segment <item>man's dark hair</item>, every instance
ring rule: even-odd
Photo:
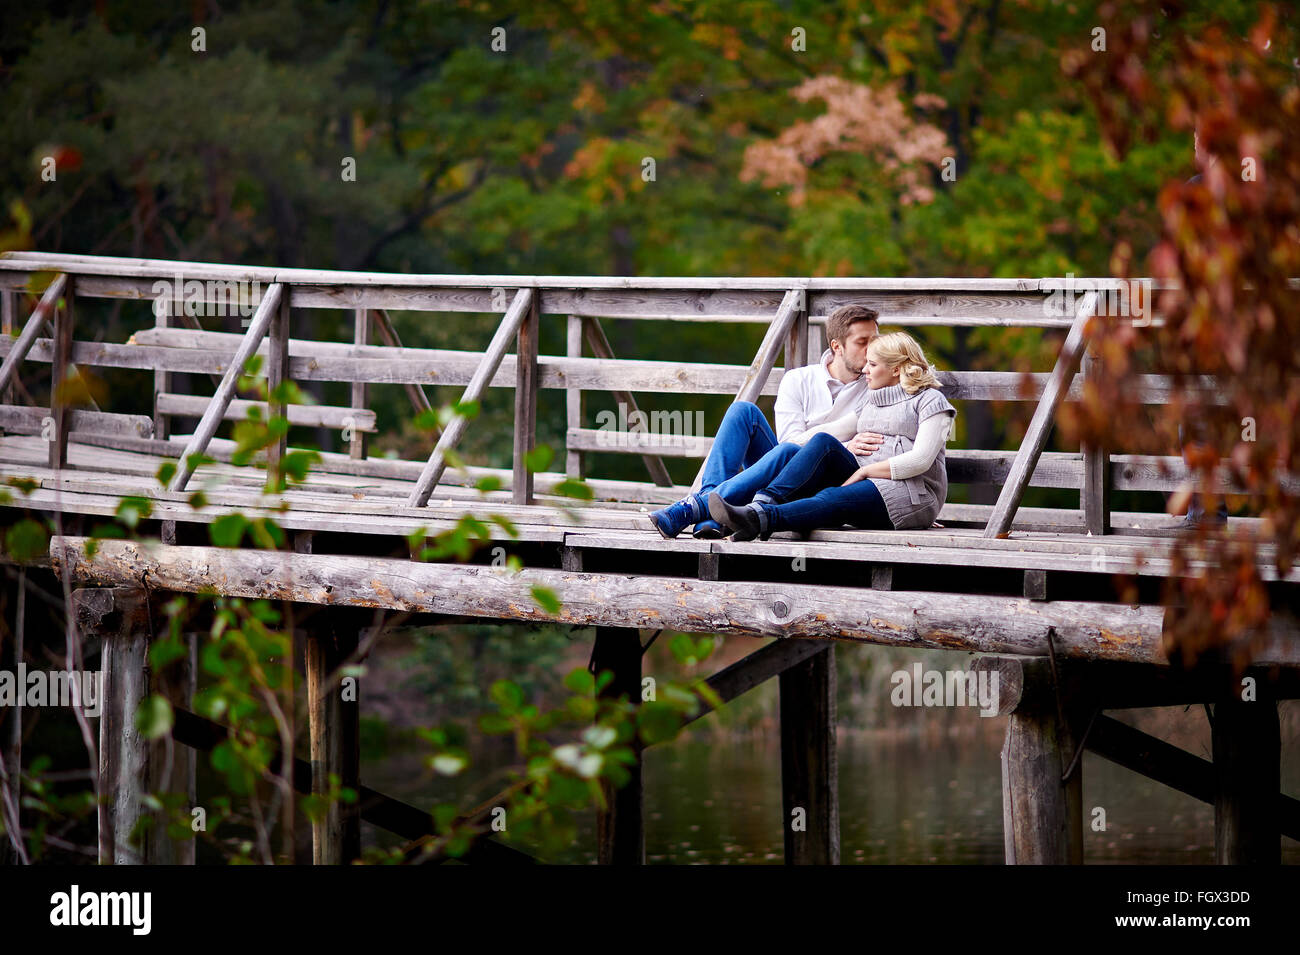
[[[826,329],[828,343],[837,340],[844,344],[848,336],[851,325],[857,322],[864,321],[878,322],[878,312],[868,307],[854,304],[840,306],[828,316]]]

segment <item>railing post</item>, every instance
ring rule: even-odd
[[[239,377],[243,374],[244,365],[257,351],[279,309],[285,288],[279,283],[273,283],[268,287],[236,352],[187,446],[183,452],[175,474],[168,489],[172,491],[183,491],[195,469],[190,457],[204,453],[221,422],[234,396]]]
[[[172,391],[172,373],[162,369],[155,369],[154,376],[153,423],[155,439],[166,441],[170,435],[170,416],[160,411],[159,396]],[[160,298],[154,303],[155,327],[166,328],[170,326],[171,298]]]
[[[536,445],[536,414],[538,386],[539,291],[534,288],[525,318],[519,327],[517,335],[514,447],[513,458],[513,504],[524,505],[533,503],[534,475],[527,465],[527,457]]]
[[[1023,495],[1045,447],[1058,410],[1067,395],[1086,345],[1085,329],[1097,310],[1098,296],[1096,292],[1090,292],[1081,300],[1057,361],[1042,394],[983,534],[983,538],[1002,538],[1009,534]]]
[[[789,332],[785,353],[785,370],[801,367],[809,363],[809,333],[810,329],[808,312],[807,293],[806,289],[799,289],[800,300],[794,320]]]
[[[605,360],[615,360],[616,356],[598,318],[594,317],[586,317],[581,319],[583,331],[594,357]],[[673,482],[662,456],[647,453],[642,455],[650,476],[656,485],[663,487],[672,486]],[[630,419],[639,414],[639,407],[632,392],[614,389],[612,394],[616,402],[626,407],[626,417]],[[617,418],[621,420],[625,417],[621,412]]]
[[[796,288],[786,292],[776,314],[766,330],[764,337],[738,392],[735,401],[756,402],[774,366],[778,352],[787,344],[789,334],[800,312],[806,305],[806,288]],[[692,491],[699,491],[707,459],[701,465],[692,484]]]
[[[368,309],[361,308],[355,310],[354,344],[360,346],[367,345],[369,341],[370,322]],[[368,434],[354,426],[350,443],[349,454],[352,459],[363,460],[367,457]],[[364,382],[353,382],[351,388],[351,407],[356,410],[366,410],[368,406],[368,384]]]
[[[1111,532],[1110,518],[1110,502],[1111,480],[1109,450],[1103,446],[1096,446],[1085,443],[1082,448],[1083,464],[1083,476],[1081,486],[1081,501],[1086,531],[1097,537]],[[1095,375],[1101,360],[1090,346],[1082,358],[1082,373],[1085,380]]]
[[[529,286],[518,290],[463,394],[461,404],[479,400],[498,370],[511,339],[515,338],[526,318],[535,296],[535,290]],[[468,428],[468,418],[459,414],[453,417],[440,437],[407,501],[407,506],[424,507],[446,468],[448,452],[454,449]],[[536,374],[534,367],[533,380],[535,386]]]
[[[566,382],[566,430],[570,432],[582,428],[584,399],[582,390]],[[570,358],[582,358],[583,331],[581,316],[569,315],[567,319],[566,332],[566,355]],[[571,479],[580,479],[584,477],[584,452],[577,450],[569,449],[566,442],[566,451],[565,474]]]
[[[54,320],[54,334],[50,405],[53,428],[52,440],[49,446],[48,466],[56,471],[67,466],[68,384],[68,373],[71,363],[71,348],[75,320],[74,305],[74,281],[70,276],[64,292],[64,308],[56,308]]]
[[[10,290],[2,290],[0,294],[0,333],[6,337],[11,337],[15,326],[16,306],[16,293]],[[7,384],[0,391],[0,403],[7,404],[13,404],[13,384]]]
[[[265,369],[268,393],[267,418],[268,423],[276,417],[288,417],[287,402],[274,398],[274,393],[288,378],[288,343],[291,327],[290,287],[285,286],[269,330],[268,362]],[[287,430],[267,447],[267,474],[268,488],[272,487],[273,476],[279,470],[287,449]]]

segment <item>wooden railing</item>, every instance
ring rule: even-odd
[[[192,475],[186,456],[215,450],[214,436],[223,421],[244,416],[253,403],[235,397],[244,360],[260,353],[268,380],[350,382],[350,407],[293,406],[261,410],[286,415],[291,424],[349,429],[349,460],[379,473],[394,462],[366,457],[366,435],[376,432],[375,414],[367,406],[369,384],[403,383],[417,412],[430,408],[424,385],[464,386],[463,401],[480,399],[488,387],[516,389],[513,465],[506,477],[516,503],[532,502],[534,477],[525,462],[534,445],[538,388],[566,391],[565,474],[585,477],[586,454],[632,453],[645,458],[650,482],[592,481],[598,495],[639,501],[668,500],[685,489],[672,486],[664,457],[705,457],[711,439],[657,446],[636,432],[585,427],[582,392],[608,391],[634,411],[634,392],[732,396],[748,400],[775,393],[784,370],[776,365],[779,355],[797,367],[819,352],[825,317],[840,304],[859,303],[880,311],[882,324],[1064,328],[1068,335],[1054,371],[1025,378],[1015,371],[942,371],[943,392],[953,401],[1037,401],[1029,431],[1019,450],[953,449],[947,453],[950,482],[1001,486],[1000,498],[985,519],[988,537],[1007,533],[1028,486],[1079,489],[1083,527],[1098,535],[1108,529],[1111,490],[1174,490],[1186,479],[1181,457],[1114,454],[1087,447],[1076,453],[1044,451],[1060,403],[1077,398],[1091,363],[1083,333],[1097,294],[1050,309],[1063,280],[996,279],[646,278],[425,275],[316,271],[37,253],[0,255],[0,357],[0,429],[27,434],[51,429],[50,467],[66,467],[68,439],[181,456],[171,489],[182,490]],[[601,324],[601,318],[763,324],[768,329],[750,365],[617,358]],[[155,376],[153,418],[67,408],[62,381],[77,366],[151,370]],[[431,312],[498,312],[503,317],[485,352],[402,347],[387,315],[389,309]],[[120,343],[75,338],[74,302],[91,298],[155,303],[154,322]],[[255,311],[242,334],[206,331],[174,304],[158,306],[159,284],[180,282],[187,301],[220,306],[238,292]],[[464,417],[450,420],[417,477],[408,504],[424,506],[440,484],[465,482],[446,471],[447,457],[469,428]],[[306,308],[351,310],[353,342],[326,342],[293,338],[293,311]],[[55,371],[49,409],[20,405],[10,396],[22,361],[49,362]],[[538,355],[540,321],[558,314],[566,319],[566,355]],[[172,388],[176,373],[209,375],[217,386],[213,396],[181,395]],[[16,338],[18,291],[41,285],[43,272],[48,288]],[[1141,401],[1160,405],[1171,394],[1170,378],[1149,374],[1138,379]],[[195,433],[182,440],[169,434],[172,416],[200,417]],[[268,452],[271,461],[286,453],[283,439]],[[326,468],[349,470],[333,455],[326,455]],[[543,491],[561,475],[542,475]],[[52,315],[53,334],[41,336]]]

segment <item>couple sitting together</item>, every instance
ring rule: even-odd
[[[865,529],[930,528],[944,504],[948,485],[944,449],[956,411],[939,390],[939,384],[915,339],[903,332],[879,335],[877,311],[851,304],[834,310],[826,322],[830,347],[816,364],[785,372],[775,404],[776,434],[755,404],[735,401],[726,413],[703,470],[700,491],[649,515],[654,528],[669,540],[694,524],[694,536],[702,538],[767,539],[774,531],[805,531],[849,525]]]

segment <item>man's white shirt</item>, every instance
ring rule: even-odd
[[[786,442],[802,432],[861,409],[868,392],[868,379],[864,374],[856,381],[846,384],[840,382],[831,375],[827,366],[834,352],[827,348],[818,363],[787,371],[781,380],[775,404],[776,431],[778,442]]]

